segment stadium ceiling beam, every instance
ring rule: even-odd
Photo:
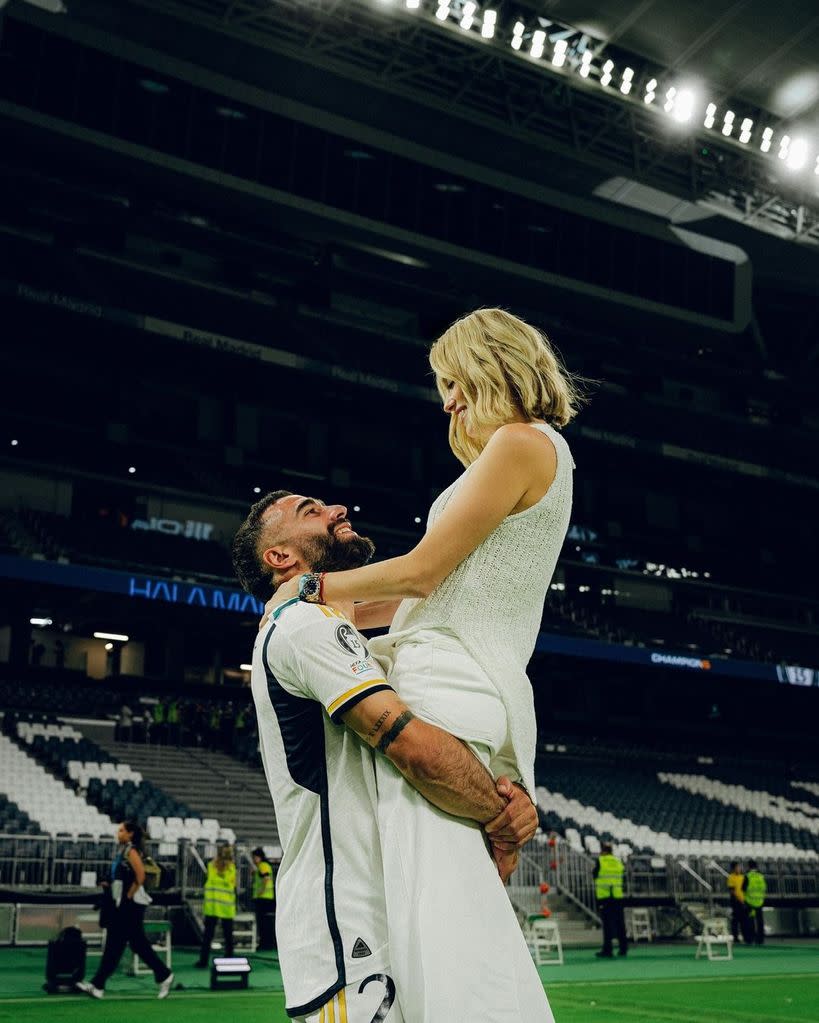
[[[432,19],[415,20],[399,9],[382,10],[356,0],[314,0],[308,5],[288,0],[132,0],[136,4],[334,72],[370,87],[395,94],[465,121],[515,136],[546,151],[578,160],[606,174],[629,172],[633,177],[763,231],[808,244],[819,244],[815,230],[819,209],[816,197],[785,195],[779,182],[769,180],[764,162],[722,142],[719,134],[705,143],[695,136],[667,136],[657,128],[656,112],[613,101],[606,91],[555,75],[503,48],[485,48],[469,34],[445,29]]]

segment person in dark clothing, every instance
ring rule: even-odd
[[[262,847],[257,847],[252,852],[252,858],[256,868],[253,880],[253,900],[257,926],[258,951],[267,951],[276,949],[275,932],[275,898],[274,879],[272,866],[268,860]]]
[[[170,969],[161,961],[144,932],[143,922],[146,904],[150,901],[143,888],[145,873],[141,852],[144,831],[135,820],[126,820],[119,825],[117,836],[120,845],[111,867],[110,880],[102,882],[107,891],[100,919],[106,930],[105,949],[99,966],[91,981],[82,981],[76,984],[77,989],[97,999],[103,998],[106,982],[116,969],[127,945],[153,971],[155,980],[159,986],[158,999],[166,998],[170,991],[174,976]]]

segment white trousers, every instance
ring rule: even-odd
[[[392,978],[392,972],[389,968],[386,973],[376,973],[348,985],[321,1007],[308,1015],[295,1018],[294,1023],[406,1023],[397,998],[396,985]]]
[[[438,810],[410,786],[387,759],[377,757],[379,824],[384,870],[391,963],[406,1023],[555,1023],[548,1000],[505,889],[492,862],[481,827]],[[494,685],[454,637],[427,631],[391,650],[381,640],[374,652],[390,668],[389,681],[417,716],[466,740],[491,771],[494,754],[506,744],[506,711]]]

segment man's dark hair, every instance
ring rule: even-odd
[[[734,871],[738,871],[739,865],[739,861],[732,861],[730,865],[732,873]]]
[[[265,511],[279,500],[292,495],[292,491],[280,490],[269,493],[253,504],[248,515],[235,535],[232,544],[232,557],[234,570],[242,588],[264,603],[272,593],[272,569],[260,559],[259,543],[264,526],[262,518]]]
[[[751,870],[756,870],[757,868],[757,863],[755,860],[751,859],[748,862],[748,869]]]

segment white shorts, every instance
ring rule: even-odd
[[[549,1003],[508,896],[489,853],[481,827],[438,810],[411,787],[385,757],[376,758],[379,824],[384,869],[391,964],[407,1023],[554,1023]],[[479,758],[493,770],[507,740],[506,710],[493,682],[454,637],[427,631],[393,649],[389,681],[419,718],[438,725],[467,742]]]
[[[398,1001],[395,983],[389,973],[376,973],[344,988],[323,1006],[309,1015],[295,1018],[295,1023],[405,1023]]]

